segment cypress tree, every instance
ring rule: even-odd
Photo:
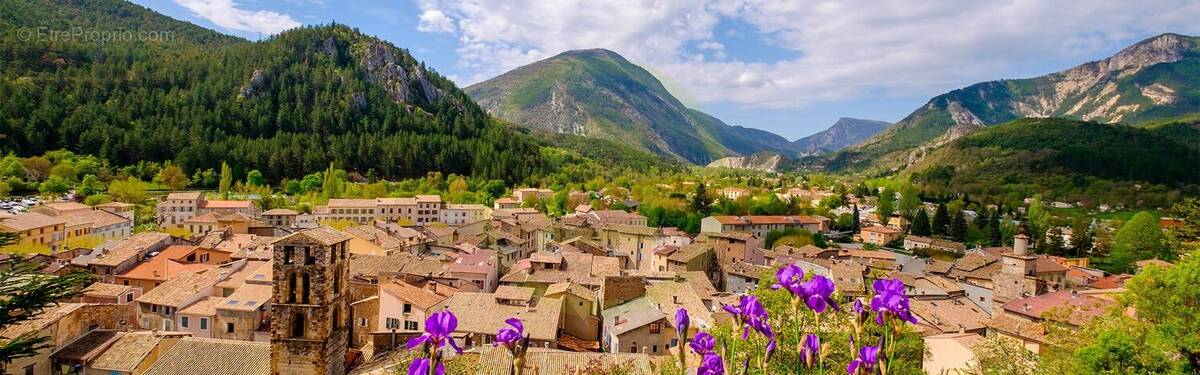
[[[988,239],[991,246],[1002,246],[1001,230],[1000,225],[1000,214],[999,208],[992,212],[988,227]]]
[[[918,236],[930,236],[930,224],[928,215],[924,209],[918,209],[916,214],[910,227],[910,234]]]
[[[955,213],[951,222],[949,233],[954,240],[960,242],[965,241],[968,225],[962,210],[955,211]]]
[[[950,218],[945,204],[939,203],[932,219],[931,228],[932,234],[943,236],[947,235],[949,232]]]

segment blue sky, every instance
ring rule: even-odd
[[[789,0],[609,0],[604,2],[573,0],[378,0],[134,0],[160,13],[222,32],[254,40],[302,24],[344,23],[408,49],[427,65],[465,86],[569,49],[600,48],[612,49],[653,72],[684,102],[732,124],[769,130],[792,140],[824,129],[840,116],[897,121],[939,93],[986,80],[1037,76],[1108,56],[1137,41],[1166,31],[1200,36],[1200,0],[1108,1],[1043,1],[1013,0],[988,2],[879,0],[866,2]]]

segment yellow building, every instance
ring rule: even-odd
[[[67,220],[38,213],[27,212],[0,219],[0,231],[19,233],[20,238],[17,244],[25,246],[44,246],[51,250],[56,251],[60,249],[66,237]]]

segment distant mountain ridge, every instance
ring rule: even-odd
[[[842,117],[827,129],[792,142],[793,150],[805,155],[837,151],[849,146],[852,146],[867,139],[892,125],[889,122]]]
[[[917,162],[933,149],[981,128],[1025,117],[1056,117],[1108,123],[1138,124],[1200,112],[1200,38],[1168,33],[1144,40],[1128,47],[1106,59],[1082,64],[1070,69],[1034,78],[990,81],[975,84],[937,96],[891,127],[859,145],[840,153],[827,162],[830,169],[894,168]]]
[[[466,88],[466,92],[491,114],[526,128],[556,133],[563,133],[610,140],[663,156],[702,165],[723,157],[770,152],[793,155],[792,145],[784,138],[766,131],[729,125],[716,118],[685,106],[666,89],[652,74],[612,51],[601,49],[567,51],[553,57],[520,67],[488,80]]]

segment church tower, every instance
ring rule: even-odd
[[[348,345],[349,303],[347,279],[349,259],[347,249],[348,235],[328,227],[324,226],[297,232],[273,242],[273,292],[274,302],[271,313],[272,374],[309,374],[342,375],[346,372],[345,357]]]

